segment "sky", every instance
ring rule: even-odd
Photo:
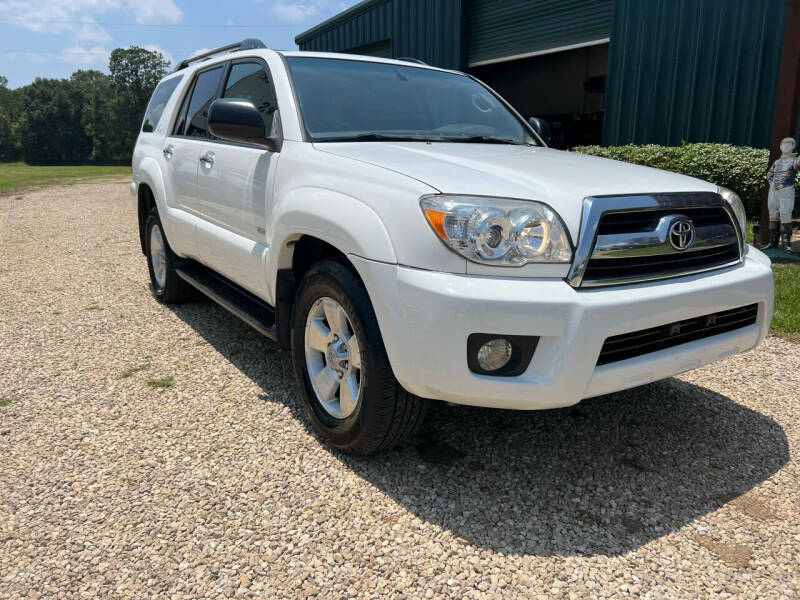
[[[0,0],[0,75],[8,77],[8,87],[15,88],[28,84],[38,77],[67,77],[77,69],[96,69],[107,72],[108,55],[114,48],[134,45],[161,51],[174,65],[184,58],[249,37],[261,39],[268,47],[279,49],[295,49],[294,36],[354,4],[357,0],[166,0]]]

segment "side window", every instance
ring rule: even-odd
[[[256,62],[245,62],[232,64],[224,92],[223,97],[228,98],[241,98],[251,101],[261,113],[264,123],[267,136],[271,134],[272,130],[274,113],[277,108],[275,98],[270,84],[269,75],[264,65]]]
[[[183,76],[179,76],[161,82],[155,89],[147,108],[144,118],[142,128],[142,132],[150,132],[154,131],[158,124],[165,108],[175,89]]]
[[[202,72],[197,76],[188,104],[186,112],[179,120],[178,126],[182,125],[181,121],[185,121],[185,130],[183,135],[191,137],[207,137],[207,124],[208,110],[215,97],[221,75],[223,70],[222,65],[213,69]],[[180,135],[181,131],[176,127],[176,134]]]
[[[172,135],[182,136],[185,128],[187,107],[192,95],[192,86],[190,85],[188,90],[185,95],[173,127]]]

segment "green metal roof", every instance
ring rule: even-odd
[[[472,1],[469,6],[467,27],[469,64],[474,66],[495,60],[584,43],[609,39],[611,33],[613,6],[613,0],[530,0],[523,2],[516,0]]]
[[[301,33],[295,37],[295,43],[299,45],[304,42],[344,23],[364,12],[389,1],[390,0],[363,0],[353,6],[335,15],[313,27]]]

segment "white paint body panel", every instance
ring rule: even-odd
[[[420,196],[440,192],[538,200],[551,206],[564,220],[574,245],[578,240],[583,197],[596,195],[669,192],[717,191],[713,184],[672,173],[548,148],[482,144],[366,142],[313,144],[306,142],[291,85],[281,54],[269,49],[231,53],[199,63],[203,67],[233,58],[257,56],[265,60],[271,70],[284,136],[281,152],[170,136],[173,118],[197,66],[188,67],[155,132],[141,134],[134,152],[132,194],[144,183],[152,190],[170,245],[178,255],[199,260],[274,305],[277,270],[292,267],[293,242],[305,234],[322,239],[350,258],[370,293],[394,373],[405,388],[424,397],[474,405],[537,410],[573,404],[584,398],[649,382],[752,348],[766,335],[772,312],[772,275],[768,260],[752,247],[742,265],[689,277],[601,289],[575,290],[563,281],[569,265],[527,265],[521,268],[478,265],[447,249],[431,231],[419,207]],[[737,331],[601,367],[594,367],[606,337],[753,303],[761,305],[757,324]],[[470,373],[466,360],[466,336],[477,331],[542,336],[530,367],[519,377],[495,378]],[[211,168],[200,164],[199,158],[212,151],[216,160]],[[361,60],[392,62],[377,58],[357,57]],[[161,151],[171,144],[171,159]]]
[[[268,294],[263,262],[268,249],[265,236],[267,224],[267,208],[270,204],[279,154],[261,149],[221,143],[208,142],[203,145],[201,156],[213,156],[214,163],[199,162],[196,211],[199,218],[197,230],[198,260],[261,297]]]
[[[512,409],[545,409],[572,405],[587,397],[613,392],[668,377],[755,347],[766,335],[772,315],[772,271],[754,248],[743,264],[733,268],[678,279],[580,292],[559,279],[500,278],[450,274],[414,269],[351,257],[369,292],[377,314],[389,358],[398,379],[406,389],[421,396],[472,405]],[[606,337],[751,304],[760,303],[758,323],[743,329],[625,361],[594,367]],[[467,336],[477,332],[542,336],[528,370],[518,377],[501,378],[478,375],[468,369],[466,359]]]

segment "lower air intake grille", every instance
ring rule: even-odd
[[[757,303],[747,306],[684,320],[657,327],[619,335],[606,339],[596,365],[603,365],[635,357],[742,328],[755,323],[758,311]]]

